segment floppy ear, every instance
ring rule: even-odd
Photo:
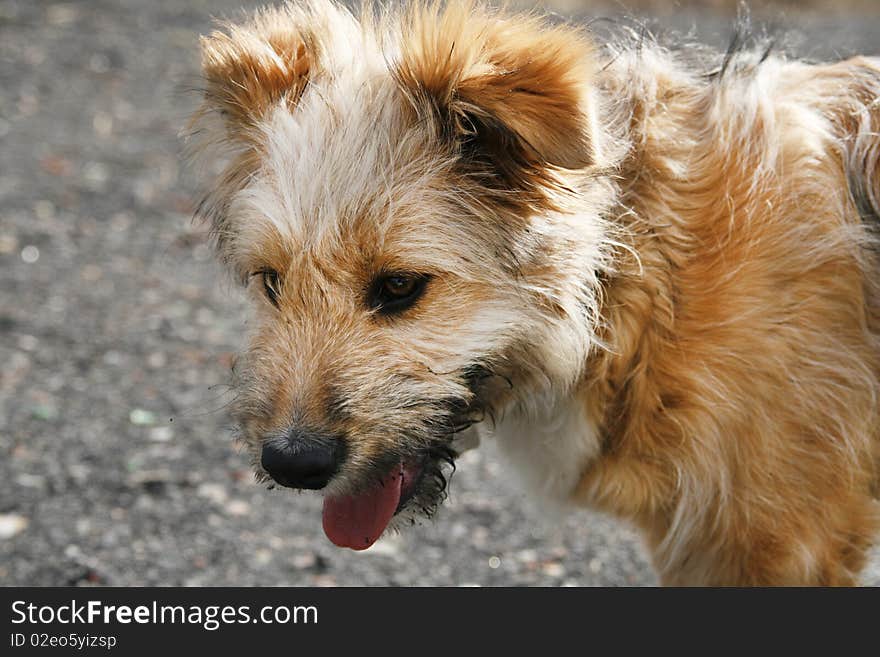
[[[191,118],[185,132],[188,155],[193,164],[207,168],[209,179],[196,214],[208,221],[221,254],[235,230],[228,221],[228,211],[231,198],[244,187],[260,163],[261,147],[265,140],[260,127],[270,110],[285,105],[292,109],[298,103],[310,77],[315,74],[315,36],[307,29],[309,17],[292,4],[281,8],[258,11],[248,22],[239,25],[229,24],[201,39],[202,70],[204,93],[202,102]]]
[[[570,26],[552,26],[533,16],[498,16],[469,2],[451,2],[441,9],[438,2],[412,10],[403,23],[401,56],[395,72],[415,107],[429,110],[439,122],[443,135],[466,155],[491,160],[505,177],[516,176],[515,166],[552,166],[578,170],[596,162],[590,87],[593,76],[593,48],[584,35]]]
[[[257,13],[251,21],[243,25],[226,24],[224,31],[218,31],[201,38],[202,70],[205,86],[204,103],[199,113],[217,112],[223,117],[229,138],[245,140],[253,139],[253,129],[268,110],[283,102],[293,109],[306,85],[313,62],[313,50],[307,42],[308,36],[300,33],[295,18],[288,9],[269,9]]]

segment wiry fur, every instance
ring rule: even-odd
[[[192,121],[196,154],[224,162],[201,207],[216,233],[220,254],[253,292],[256,321],[249,349],[241,359],[237,416],[245,442],[256,457],[263,442],[294,424],[318,428],[345,441],[347,458],[329,493],[365,488],[403,458],[418,458],[431,467],[409,509],[431,510],[443,495],[442,462],[455,454],[455,435],[473,423],[495,418],[495,436],[549,497],[599,507],[642,527],[664,582],[675,584],[846,584],[854,582],[878,527],[880,308],[876,232],[880,214],[880,63],[862,58],[824,66],[789,61],[764,49],[731,51],[715,66],[701,67],[651,41],[596,49],[581,30],[530,16],[511,17],[461,0],[355,17],[327,0],[264,11],[203,41],[206,100]],[[364,295],[377,275],[396,270],[431,276],[424,298],[402,317],[384,317],[365,306]],[[268,269],[281,274],[277,307],[267,302],[257,274]]]

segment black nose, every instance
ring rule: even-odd
[[[316,490],[325,487],[338,469],[341,458],[342,443],[339,438],[308,432],[293,430],[285,438],[275,438],[267,440],[262,449],[261,462],[262,468],[279,484],[291,488]]]

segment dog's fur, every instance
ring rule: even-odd
[[[596,47],[581,29],[532,16],[513,16],[459,0],[354,16],[327,0],[267,9],[202,39],[205,100],[191,122],[196,154],[222,164],[199,210],[212,224],[220,254],[251,292],[255,319],[250,347],[237,365],[238,421],[259,473],[262,442],[301,422],[345,437],[347,459],[327,490],[333,495],[367,486],[400,459],[420,455],[432,468],[403,517],[431,510],[442,497],[445,462],[457,452],[453,435],[480,420],[543,496],[598,508],[630,520],[643,530],[664,584],[853,584],[880,523],[877,495],[880,451],[880,272],[874,234],[880,215],[880,62],[862,57],[824,66],[792,61],[762,50],[735,50],[707,65],[647,40]],[[397,270],[431,276],[423,298],[402,316],[384,317],[365,306],[364,295],[378,274]],[[266,300],[265,271],[279,272],[270,282],[277,306]]]

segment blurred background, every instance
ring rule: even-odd
[[[194,193],[181,172],[177,134],[196,102],[197,35],[210,29],[212,16],[234,17],[255,3],[238,0],[93,0],[84,1],[0,0],[0,585],[649,585],[657,583],[638,539],[629,527],[587,512],[551,520],[530,509],[528,500],[508,480],[489,449],[465,455],[453,480],[450,499],[437,521],[381,541],[365,553],[337,550],[322,536],[319,497],[266,490],[254,484],[245,458],[232,446],[227,415],[229,368],[245,325],[239,293],[216,268],[201,229],[191,221]],[[791,33],[784,40],[798,55],[836,59],[853,53],[880,54],[880,0],[752,2],[756,22]],[[673,30],[722,48],[729,38],[737,3],[728,0],[596,2],[561,0],[544,6],[580,20],[634,13],[657,31]],[[867,583],[880,584],[876,563],[866,574]]]

